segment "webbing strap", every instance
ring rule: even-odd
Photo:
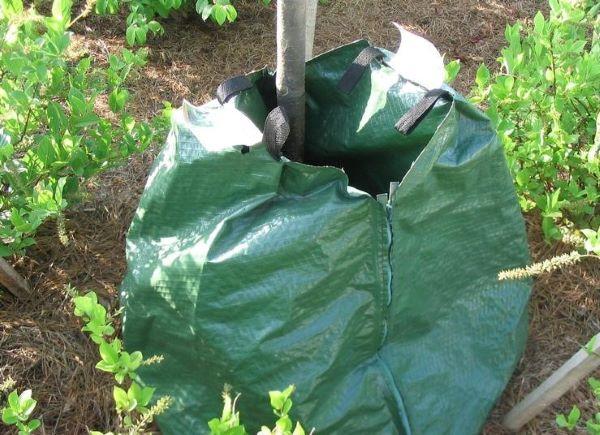
[[[404,114],[396,124],[395,127],[401,134],[410,134],[419,124],[434,106],[439,99],[441,98],[452,101],[452,96],[448,91],[441,89],[433,89],[426,93],[419,103],[418,103],[410,110]]]
[[[217,89],[216,95],[218,100],[220,104],[224,104],[232,97],[242,91],[252,88],[253,86],[252,82],[245,76],[238,76],[229,79],[220,84]]]
[[[365,47],[359,54],[348,68],[344,74],[338,85],[339,90],[345,93],[350,93],[354,88],[361,78],[370,63],[375,60],[384,58],[384,53],[375,47]]]
[[[265,122],[263,133],[263,142],[266,146],[267,150],[276,160],[280,160],[282,153],[282,149],[290,133],[290,127],[288,118],[283,108],[277,107],[267,115]]]

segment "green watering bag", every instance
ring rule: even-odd
[[[450,88],[429,91],[401,78],[388,62],[391,53],[359,41],[317,57],[306,64],[307,124],[304,165],[280,157],[287,127],[285,116],[276,106],[273,74],[265,70],[225,82],[218,90],[218,99],[198,108],[186,104],[174,114],[172,131],[150,174],[127,240],[128,272],[122,286],[125,346],[148,355],[164,354],[164,362],[141,370],[142,380],[176,401],[158,421],[164,434],[208,433],[207,421],[220,414],[224,383],[242,394],[238,406],[248,432],[275,420],[268,405],[268,391],[296,384],[292,417],[324,434],[474,434],[480,430],[515,367],[526,342],[529,282],[497,281],[499,270],[525,265],[529,258],[522,218],[500,144],[486,116]]]

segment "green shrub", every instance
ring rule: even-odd
[[[533,21],[533,26],[523,28],[519,23],[507,26],[505,34],[508,45],[501,53],[499,71],[492,73],[482,64],[477,72],[472,100],[487,106],[487,112],[497,129],[503,144],[515,183],[522,209],[526,211],[537,209],[541,212],[543,232],[548,240],[561,239],[566,228],[593,228],[595,234],[600,225],[598,206],[600,195],[600,136],[597,132],[597,119],[600,109],[600,41],[598,33],[600,4],[562,0],[550,0],[550,16],[546,19],[539,11]]]
[[[142,365],[147,365],[161,362],[163,357],[155,356],[144,360],[141,352],[137,351],[130,353],[124,350],[120,339],[114,337],[115,331],[112,325],[112,320],[104,306],[98,302],[97,296],[93,291],[83,295],[73,297],[75,315],[83,319],[84,323],[82,330],[90,335],[90,337],[98,346],[101,360],[95,365],[99,370],[110,373],[114,376],[116,384],[113,388],[113,397],[121,428],[118,433],[136,434],[143,433],[146,427],[153,421],[155,416],[165,411],[172,404],[172,399],[167,396],[161,397],[151,406],[155,388],[144,385],[139,378],[137,371]],[[102,435],[102,432],[90,431],[90,435]]]
[[[22,0],[0,0],[0,257],[20,253],[35,242],[34,236],[37,229],[46,219],[59,216],[68,204],[80,197],[82,181],[108,168],[132,154],[144,150],[152,141],[155,131],[149,124],[137,122],[127,111],[128,92],[123,85],[134,69],[145,64],[145,52],[124,50],[120,55],[110,55],[108,67],[96,66],[90,57],[75,58],[69,49],[70,45],[71,3],[66,0],[54,0],[51,17],[40,16],[34,9],[24,10]],[[99,116],[96,103],[103,101],[108,105],[111,113]]]
[[[209,19],[219,25],[223,25],[227,22],[232,22],[236,20],[238,15],[237,10],[230,0],[120,0],[95,0],[88,0],[88,5],[95,4],[95,11],[101,15],[117,13],[122,3],[126,4],[129,10],[127,20],[126,39],[129,45],[143,44],[146,42],[148,33],[156,34],[162,34],[164,30],[161,24],[156,21],[157,17],[165,18],[177,10],[193,7],[198,15],[205,21]],[[265,5],[270,4],[271,0],[258,0]]]
[[[291,409],[293,404],[291,396],[295,389],[294,385],[290,385],[283,391],[270,391],[269,394],[271,407],[277,418],[275,425],[272,429],[263,425],[257,435],[306,435],[302,425],[298,422],[294,425],[289,415]],[[248,433],[244,425],[240,423],[240,417],[239,413],[236,409],[237,402],[240,396],[239,393],[233,400],[229,392],[229,387],[227,385],[223,394],[224,405],[221,417],[210,420],[208,425],[212,435],[247,435]],[[314,433],[314,428],[310,433]]]
[[[98,300],[97,295],[91,291],[84,295],[79,295],[75,289],[68,287],[66,292],[73,298],[74,314],[83,320],[82,331],[88,334],[93,342],[98,345],[100,360],[96,365],[97,369],[112,374],[116,383],[113,388],[113,398],[120,426],[116,432],[89,431],[90,435],[109,435],[122,434],[135,435],[144,433],[156,416],[164,412],[174,402],[170,396],[163,396],[154,401],[155,388],[143,384],[137,373],[138,369],[143,366],[162,362],[163,356],[155,356],[145,359],[139,351],[129,353],[123,349],[122,342],[116,335],[112,317]],[[15,390],[8,395],[7,403],[2,410],[2,422],[8,426],[15,426],[18,430],[19,435],[26,435],[32,433],[42,425],[39,419],[30,419],[37,403],[29,389],[20,394]],[[305,431],[299,421],[294,424],[289,414],[293,404],[291,397],[295,389],[293,385],[282,391],[269,391],[271,408],[277,418],[272,429],[263,425],[257,435],[305,435]],[[232,399],[229,391],[230,387],[226,386],[223,396],[224,404],[221,417],[210,420],[208,426],[212,435],[248,435],[244,425],[240,423],[240,416],[236,408],[239,395]],[[9,377],[0,387],[0,393],[13,389],[15,382]]]

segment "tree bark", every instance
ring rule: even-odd
[[[30,291],[29,286],[26,281],[10,264],[0,257],[0,286],[4,287],[11,293],[18,298],[24,299],[24,298],[28,297]]]
[[[305,55],[305,60],[307,61],[313,58],[313,53],[315,30],[316,20],[317,14],[318,0],[307,0],[306,9],[306,27],[305,34],[306,32]]]
[[[283,149],[283,153],[292,161],[302,161],[304,156],[305,110],[305,67],[306,45],[306,0],[278,0],[277,9],[277,67],[276,84],[278,105],[283,108],[289,120],[290,132],[288,139]]]

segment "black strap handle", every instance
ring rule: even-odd
[[[395,127],[401,134],[409,134],[413,131],[432,109],[438,100],[442,98],[451,101],[453,98],[451,94],[447,91],[442,89],[433,89],[426,93],[419,103],[418,103],[410,110],[404,114],[396,124]]]
[[[245,90],[249,89],[253,87],[253,83],[245,76],[238,76],[229,79],[220,84],[217,89],[216,95],[218,100],[221,105],[225,104],[230,98],[239,93]]]
[[[289,136],[290,130],[289,121],[287,115],[282,107],[275,107],[267,116],[265,122],[263,133],[263,142],[266,146],[267,150],[276,160],[280,160],[282,155],[282,149]]]
[[[365,47],[359,54],[348,68],[344,74],[338,85],[339,90],[345,93],[350,93],[354,88],[361,78],[370,63],[375,60],[379,60],[385,57],[384,53],[375,47]]]

